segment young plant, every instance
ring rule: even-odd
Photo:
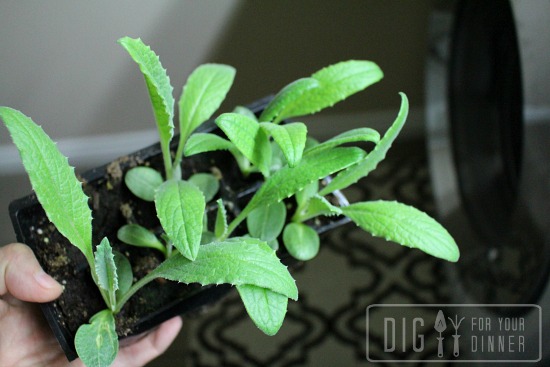
[[[173,160],[170,147],[174,134],[174,99],[172,95],[173,87],[157,55],[139,39],[124,37],[118,41],[138,65],[143,74],[148,89],[158,131],[164,164],[164,176],[153,168],[140,166],[129,170],[124,177],[126,185],[133,194],[146,201],[154,201],[159,211],[166,211],[165,205],[169,203],[164,197],[168,195],[163,190],[156,201],[156,193],[163,183],[174,179],[181,180],[182,173],[180,166],[186,141],[193,131],[210,118],[223,101],[233,82],[236,71],[233,67],[220,64],[207,64],[199,66],[189,77],[184,87],[178,104],[180,112],[179,117],[179,144]],[[175,244],[167,238],[162,242],[147,229],[137,224],[133,223],[122,227],[118,233],[118,238],[123,242],[132,245],[157,249],[169,258],[174,244],[182,254],[192,260],[196,258],[201,233],[197,234],[199,241],[191,249],[189,244],[179,241]],[[210,202],[219,190],[219,178],[207,173],[197,173],[188,178],[187,182],[196,186],[204,194],[204,201]],[[181,213],[187,212],[180,208]],[[200,200],[197,195],[195,201]],[[162,218],[169,218],[168,214]],[[164,219],[165,225],[168,219]]]
[[[400,203],[383,201],[362,202],[340,207],[331,204],[328,198],[334,191],[346,188],[369,174],[384,157],[405,122],[408,111],[408,100],[403,93],[399,115],[384,136],[369,128],[354,129],[321,143],[307,136],[307,126],[300,122],[280,123],[287,119],[315,113],[338,102],[380,80],[384,76],[376,64],[368,61],[347,61],[332,65],[284,87],[258,117],[244,107],[238,107],[231,113],[220,114],[214,121],[227,137],[206,133],[192,133],[219,108],[233,81],[236,71],[230,66],[215,64],[200,65],[189,77],[179,100],[179,139],[174,154],[171,149],[174,136],[174,100],[169,79],[156,54],[140,40],[126,37],[118,40],[142,70],[149,93],[159,136],[163,160],[163,173],[148,167],[137,167],[126,172],[124,180],[131,192],[141,199],[153,202],[163,233],[159,236],[139,224],[133,222],[118,229],[118,238],[128,244],[156,249],[164,253],[165,261],[147,275],[134,283],[130,264],[124,256],[113,250],[107,237],[94,247],[91,234],[92,214],[80,184],[66,159],[39,126],[20,112],[2,106],[0,113],[19,151],[35,192],[49,219],[66,238],[82,252],[89,264],[92,277],[105,300],[106,308],[92,317],[89,324],[80,326],[75,338],[76,351],[87,366],[106,366],[114,360],[119,347],[114,318],[131,296],[148,283],[159,277],[185,283],[216,284],[227,283],[235,285],[252,320],[265,334],[274,335],[283,323],[289,298],[297,301],[298,293],[294,280],[276,255],[281,235],[286,250],[299,260],[309,260],[319,252],[319,236],[305,221],[320,216],[344,215],[372,234],[450,261],[458,261],[458,248],[446,230],[426,214]],[[229,222],[224,201],[216,200],[217,212],[213,231],[207,231],[206,204],[214,199],[219,187],[218,178],[210,174],[198,173],[184,180],[188,173],[181,170],[182,157],[215,150],[227,150],[233,155],[245,177],[257,171],[264,177],[261,186],[240,213]],[[372,151],[342,145],[357,142],[374,143]],[[248,230],[248,236],[236,236],[235,232],[244,221]],[[319,186],[319,180],[335,176],[326,186]]]
[[[207,225],[203,222],[202,244],[215,240],[224,241],[231,237],[239,225],[245,220],[250,237],[265,242],[275,251],[279,248],[278,239],[282,232],[282,240],[288,252],[299,260],[310,260],[319,252],[320,242],[317,232],[305,224],[307,220],[321,216],[346,216],[367,232],[405,246],[414,247],[434,256],[456,262],[459,256],[458,248],[446,230],[428,215],[412,207],[396,202],[378,201],[362,202],[340,207],[331,204],[327,197],[334,191],[344,189],[370,173],[381,162],[405,123],[408,112],[408,98],[401,92],[401,108],[395,121],[382,138],[377,131],[366,127],[350,130],[321,143],[307,136],[307,126],[300,122],[279,123],[286,119],[314,113],[333,105],[377,82],[384,76],[382,72],[374,62],[351,60],[332,65],[284,87],[267,106],[259,117],[244,107],[238,107],[231,113],[223,113],[214,121],[228,139],[212,133],[191,133],[210,117],[222,102],[232,82],[234,74],[228,75],[231,66],[209,65],[211,71],[208,77],[201,72],[205,66],[200,66],[188,79],[180,100],[180,137],[174,161],[171,165],[173,172],[178,171],[182,153],[186,156],[217,150],[227,150],[232,154],[245,176],[253,172],[262,173],[264,183],[243,210],[229,224],[222,200],[217,201],[218,207],[214,233],[207,231]],[[120,42],[130,53],[145,75],[154,111],[158,108],[158,95],[166,95],[171,88],[165,72],[157,74],[163,79],[151,84],[146,68],[162,70],[159,59],[150,48],[140,41],[126,38]],[[168,217],[168,213],[186,212],[183,207],[166,209],[170,203],[176,202],[175,198],[162,199],[165,185],[157,172],[156,185],[151,185],[150,197],[154,197],[162,228],[171,237],[169,228],[184,228],[189,220],[181,216]],[[247,303],[249,290],[238,289],[251,317],[262,330],[258,319],[263,319],[270,305],[256,301],[257,314],[253,313]],[[151,234],[141,227],[132,224],[122,228],[119,237],[123,242],[138,244],[125,238],[124,233],[130,227],[144,233],[141,245],[156,243]],[[179,251],[192,261],[200,250],[198,246],[191,251],[186,242],[177,246]],[[357,147],[341,147],[347,143],[369,142],[376,146],[368,153]],[[287,221],[287,207],[283,201],[292,197],[296,203],[293,215]],[[318,180],[337,174],[326,186],[320,189]],[[151,91],[150,85],[164,85],[167,89],[166,93]],[[193,113],[203,118],[190,119],[185,109],[193,106]],[[128,178],[137,168],[127,174],[126,182],[132,192],[138,191]],[[164,115],[171,116],[175,113],[169,108]],[[191,185],[179,182],[191,192]],[[167,100],[161,106],[174,105]],[[135,57],[144,54],[150,55],[145,58]],[[200,236],[195,232],[196,244]],[[163,123],[157,117],[157,126]]]
[[[237,237],[223,241],[212,242],[199,248],[204,210],[204,196],[195,185],[182,181],[171,180],[164,183],[157,191],[156,199],[161,203],[158,213],[169,241],[181,252],[174,254],[143,278],[132,284],[133,277],[130,265],[125,257],[113,250],[108,239],[104,238],[94,249],[92,241],[92,213],[88,205],[88,199],[67,160],[41,128],[21,112],[5,107],[0,107],[0,116],[6,125],[19,152],[37,197],[48,217],[62,235],[81,251],[89,264],[91,276],[101,292],[107,308],[91,317],[90,324],[81,325],[75,336],[75,344],[78,355],[87,366],[109,366],[118,353],[118,338],[115,328],[115,316],[132,296],[145,285],[159,277],[185,283],[216,284],[227,283],[235,285],[243,297],[245,305],[251,314],[269,315],[267,318],[255,320],[267,334],[277,332],[284,315],[288,298],[297,300],[298,295],[295,283],[288,271],[265,242],[253,238]],[[275,301],[277,307],[267,310],[253,303],[258,295],[264,296],[266,306]],[[191,208],[184,212],[176,210],[175,217],[169,211],[175,207]],[[185,225],[181,228],[178,221],[185,221]]]
[[[381,139],[379,132],[369,128],[357,128],[338,135],[320,144],[310,139],[308,148],[307,129],[304,124],[297,122],[279,125],[283,119],[314,113],[334,104],[380,80],[383,74],[373,62],[353,60],[332,65],[315,73],[310,77],[290,83],[277,94],[258,118],[246,112],[223,114],[214,121],[227,136],[227,140],[213,134],[196,134],[190,138],[184,151],[188,155],[214,150],[230,150],[236,157],[243,156],[250,161],[246,174],[254,170],[261,172],[267,181],[252,199],[249,204],[229,226],[228,234],[246,218],[250,235],[266,240],[274,249],[279,248],[275,238],[280,234],[279,223],[285,223],[286,212],[282,208],[281,200],[295,196],[296,209],[289,223],[284,226],[283,241],[288,252],[298,260],[310,260],[318,253],[320,244],[318,234],[303,222],[319,216],[346,216],[367,232],[405,246],[417,248],[433,256],[452,261],[458,261],[459,252],[455,242],[445,229],[431,217],[415,208],[397,202],[377,201],[356,203],[342,207],[334,206],[326,197],[335,191],[345,189],[370,173],[384,158],[405,123],[408,112],[408,98],[401,92],[401,108],[395,121]],[[342,144],[368,142],[376,144],[373,149],[348,165],[345,160],[339,162],[344,164],[331,172],[339,172],[328,184],[319,191],[319,179],[325,178],[328,174],[315,175],[321,164],[338,152],[359,148],[342,148]],[[265,190],[276,176],[278,180],[268,201],[264,199]],[[268,225],[267,218],[274,222],[273,226]],[[276,160],[275,170],[271,164]]]

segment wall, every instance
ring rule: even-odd
[[[430,2],[383,1],[288,1],[259,2],[231,0],[171,1],[96,1],[89,3],[62,0],[53,2],[3,1],[0,5],[0,104],[19,109],[39,123],[69,157],[71,163],[82,171],[155,141],[151,110],[142,76],[127,54],[115,41],[125,35],[140,37],[158,53],[171,78],[176,99],[187,76],[198,64],[206,62],[222,62],[238,67],[237,79],[224,107],[246,103],[276,91],[292,80],[305,76],[330,63],[353,58],[374,60],[384,69],[385,79],[365,92],[324,113],[310,130],[322,139],[344,128],[367,124],[384,130],[394,118],[399,106],[398,91],[409,94],[412,108],[408,129],[414,136],[422,132],[423,109],[423,67]],[[6,129],[0,126],[0,244],[15,240],[6,210],[10,200],[30,193],[30,188]]]

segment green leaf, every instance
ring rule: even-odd
[[[258,207],[272,204],[280,201],[290,196],[303,189],[312,182],[318,180],[345,168],[363,159],[365,155],[364,151],[355,147],[344,148],[338,147],[325,152],[304,156],[298,165],[293,168],[286,166],[271,176],[257,192],[239,215],[230,225],[229,234],[253,210]]]
[[[108,292],[109,298],[109,305],[112,309],[116,306],[115,291],[119,288],[118,283],[118,279],[116,265],[114,259],[114,255],[109,241],[106,236],[97,247],[95,254],[95,270],[98,286],[105,291]]]
[[[152,233],[147,229],[137,224],[129,224],[123,226],[118,230],[117,234],[117,238],[121,241],[125,243],[133,246],[149,248],[155,249],[162,252],[166,256],[166,249],[162,242]]]
[[[301,159],[305,146],[307,135],[307,128],[305,124],[296,122],[298,123],[291,123],[283,125],[278,125],[271,123],[260,123],[261,128],[262,128],[272,136],[281,149],[290,167],[294,167]]]
[[[310,199],[309,203],[308,212],[314,214],[313,216],[324,215],[328,216],[341,215],[342,213],[341,208],[333,205],[324,197],[316,195]]]
[[[302,190],[297,192],[295,195],[296,201],[299,207],[304,206],[308,202],[310,198],[316,195],[319,189],[319,183],[318,181],[314,181],[309,184],[305,186]]]
[[[154,200],[155,191],[164,181],[160,173],[149,167],[142,166],[138,167],[135,167],[129,170],[125,175],[124,179],[126,185],[133,194],[143,200],[151,202]]]
[[[246,107],[242,106],[236,106],[232,112],[246,116],[256,121],[258,121],[257,117],[256,117],[255,113]]]
[[[202,233],[201,241],[201,245],[204,245],[209,244],[216,241],[217,238],[216,237],[214,233],[209,231],[206,231]]]
[[[357,128],[343,133],[336,136],[324,142],[306,150],[303,154],[309,154],[321,151],[322,150],[328,149],[348,143],[359,142],[369,142],[378,143],[380,139],[380,136],[378,132],[370,128]]]
[[[204,122],[209,119],[220,106],[223,101],[233,82],[236,72],[234,68],[230,66],[221,64],[205,64],[196,68],[189,77],[186,84],[183,89],[179,104],[180,128],[180,138],[178,152],[176,155],[176,164],[180,161],[183,148],[187,140],[193,131]]]
[[[282,202],[276,203],[267,206],[260,206],[252,211],[247,218],[247,227],[250,235],[264,241],[269,242],[278,237],[282,230],[286,219],[286,205]]]
[[[254,285],[278,293],[297,301],[298,293],[294,280],[287,269],[280,261],[274,252],[265,242],[252,238],[239,237],[221,242],[216,242],[202,246],[195,261],[190,261],[179,254],[173,255],[155,269],[151,275],[185,283],[199,283],[203,285],[228,283],[236,286],[245,285]]]
[[[214,233],[216,238],[220,238],[226,235],[226,234],[228,227],[227,220],[227,216],[224,204],[223,205],[223,200],[221,198],[217,200],[218,209],[215,224],[215,228]]]
[[[304,99],[303,96],[309,91],[320,86],[320,82],[313,78],[302,78],[291,83],[286,86],[274,97],[266,107],[260,116],[259,121],[273,121],[277,123],[289,116],[288,111],[296,108],[295,104],[303,103]]]
[[[271,141],[271,146],[272,156],[271,161],[270,172],[275,172],[279,170],[286,165],[287,165],[287,161],[285,156],[278,144],[274,141]]]
[[[337,175],[325,188],[321,190],[320,195],[324,196],[331,192],[343,189],[355,183],[360,179],[366,176],[377,167],[377,166],[385,157],[393,142],[401,130],[407,118],[409,108],[408,99],[404,93],[400,93],[402,100],[400,110],[396,119],[392,125],[387,131],[382,139],[377,144],[373,150],[368,154],[364,160],[342,172]]]
[[[118,337],[116,333],[114,316],[110,310],[102,310],[90,319],[90,324],[84,324],[79,327],[75,336],[75,346],[79,357],[87,367],[107,367],[111,365],[115,359],[119,349]]]
[[[184,152],[185,156],[189,156],[201,153],[219,150],[227,150],[231,152],[238,164],[242,172],[248,172],[250,164],[247,158],[243,156],[243,155],[232,142],[213,134],[207,133],[194,133],[189,138],[185,147]]]
[[[165,70],[162,66],[158,57],[150,47],[146,45],[139,39],[134,39],[125,37],[118,40],[118,43],[123,46],[132,58],[138,65],[144,76],[150,97],[156,121],[160,139],[167,176],[170,177],[171,173],[171,158],[169,154],[169,144],[173,136],[174,132],[173,116],[174,112],[174,99],[172,94],[173,90]]]
[[[277,251],[279,248],[279,243],[277,239],[277,238],[272,239],[274,240],[268,241],[267,240],[267,244],[273,251]]]
[[[215,122],[245,157],[257,167],[261,171],[264,176],[268,177],[271,157],[271,148],[268,137],[262,128],[260,128],[260,124],[252,119],[242,115],[233,113],[225,113],[218,117]]]
[[[305,261],[312,259],[319,253],[320,241],[319,236],[315,230],[308,226],[302,223],[289,223],[285,228],[283,232],[283,241],[286,248],[291,255],[298,260]]]
[[[322,215],[328,216],[341,215],[342,212],[340,208],[333,205],[324,197],[317,195],[313,195],[308,201],[301,210],[296,212],[295,216],[293,217],[293,221],[297,221],[302,222],[315,217]]]
[[[457,261],[459,257],[459,249],[450,234],[436,221],[425,213],[413,207],[401,203],[389,201],[373,201],[352,204],[342,208],[343,213],[364,230],[375,236],[384,238],[389,241],[393,241],[405,246],[419,249],[430,255],[453,262]]]
[[[82,190],[82,185],[75,176],[74,169],[69,165],[67,160],[58,149],[55,143],[47,136],[45,132],[28,117],[16,110],[5,107],[0,107],[0,116],[6,125],[19,152],[24,166],[29,176],[30,181],[38,199],[44,209],[49,220],[55,225],[59,232],[83,253],[91,267],[93,267],[92,234],[92,215],[88,203],[88,198]]]
[[[237,147],[231,142],[217,135],[209,133],[196,133],[191,135],[187,142],[185,146],[184,151],[185,156],[190,156],[201,153],[220,150],[227,150],[233,153],[238,151]]]
[[[205,202],[210,202],[218,192],[220,186],[219,181],[214,175],[206,173],[198,173],[191,176],[188,181],[196,186],[201,190],[205,197]]]
[[[191,260],[195,260],[199,251],[203,226],[203,214],[205,210],[205,201],[204,196],[200,190],[194,185],[188,182],[171,180],[164,183],[157,191],[155,199],[155,203],[157,215],[164,230],[174,245],[183,256]]]
[[[319,141],[314,138],[310,136],[308,136],[306,140],[305,150],[307,150],[315,146],[320,144]]]
[[[319,87],[308,89],[290,105],[285,108],[284,112],[277,116],[278,121],[288,118],[302,116],[312,114],[343,100],[349,96],[362,90],[382,79],[383,73],[375,63],[369,61],[353,60],[342,62],[332,65],[320,70],[312,75],[311,78],[319,82]]]
[[[133,273],[131,265],[128,259],[122,254],[120,252],[114,251],[114,258],[115,266],[117,270],[118,282],[118,289],[116,292],[116,299],[120,300],[125,293],[129,290],[133,282]]]
[[[237,289],[249,315],[258,328],[266,334],[271,336],[276,334],[282,325],[287,310],[288,298],[285,296],[267,289],[251,285],[239,285]]]
[[[173,88],[170,84],[170,80],[160,62],[159,58],[151,48],[143,43],[140,38],[134,39],[125,37],[118,40],[119,44],[124,47],[132,58],[138,65],[145,78],[158,127],[161,141],[169,142],[173,136],[174,125],[172,120],[174,108]]]
[[[183,88],[181,97],[179,102],[180,120],[180,129],[181,141],[185,142],[190,135],[197,127],[210,118],[219,107],[225,98],[233,83],[236,72],[235,68],[227,65],[219,64],[205,64],[198,67],[192,72]]]

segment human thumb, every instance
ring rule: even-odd
[[[59,297],[63,290],[62,286],[50,276],[43,271],[30,248],[20,243],[16,243],[0,247],[0,296],[4,295],[8,293],[14,297],[23,301],[32,302],[46,302],[51,301]]]

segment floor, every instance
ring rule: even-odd
[[[249,319],[236,292],[232,292],[225,300],[199,314],[184,316],[184,328],[169,351],[148,366],[358,366],[374,365],[366,360],[366,308],[371,304],[412,303],[448,303],[449,288],[444,276],[445,262],[428,256],[417,250],[413,250],[372,237],[351,224],[330,232],[324,239],[321,252],[316,258],[293,271],[300,293],[299,302],[290,302],[284,325],[276,336],[268,337],[256,328]],[[396,200],[412,205],[433,215],[434,208],[424,142],[413,141],[395,146],[376,171],[354,188],[345,192],[351,202],[375,199]],[[376,329],[371,331],[371,351],[382,348]],[[437,355],[437,345],[426,345],[426,357]],[[424,332],[434,333],[433,327],[428,326]]]

